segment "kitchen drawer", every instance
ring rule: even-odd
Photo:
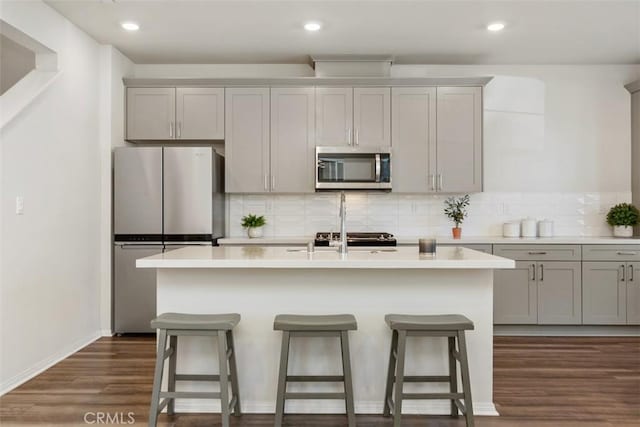
[[[516,260],[555,261],[581,261],[581,249],[580,245],[547,245],[537,244],[533,245],[519,244],[510,244],[506,245],[494,245],[493,250],[494,255]]]
[[[457,246],[466,248],[490,254],[492,254],[492,245],[490,244],[437,244],[437,246],[448,247],[455,247]]]
[[[640,261],[640,245],[583,245],[583,260],[588,261]]]

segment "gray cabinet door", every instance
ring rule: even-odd
[[[220,140],[224,139],[224,88],[176,88],[176,138],[183,140]]]
[[[387,87],[383,87],[377,88],[374,87],[370,88],[353,88],[353,127],[354,131],[353,140],[353,146],[386,147],[391,147],[391,89]]]
[[[438,190],[445,192],[475,192],[482,191],[482,87],[437,87],[437,162]]]
[[[576,325],[582,323],[581,266],[581,262],[538,262],[537,269],[538,324],[569,324]]]
[[[316,87],[316,145],[321,146],[331,146],[352,145],[353,141],[353,89],[349,87],[347,88],[338,88]]]
[[[127,88],[127,134],[126,139],[134,141],[151,140],[166,140],[175,138],[175,88]]]
[[[626,324],[626,283],[622,280],[626,264],[619,262],[583,262],[583,324]]]
[[[270,92],[269,88],[226,88],[225,94],[225,190],[229,193],[260,193],[269,191],[269,98]]]
[[[505,270],[496,270],[494,273],[494,324],[537,324],[537,290],[535,276],[536,268],[536,264],[532,262],[523,262],[517,261],[515,269]]]
[[[427,87],[393,87],[392,92],[392,136],[393,154],[392,158],[393,192],[410,193],[422,193],[435,192],[436,188],[435,176],[436,154],[436,89]]]
[[[627,263],[626,288],[626,298],[627,320],[627,324],[634,325],[640,325],[640,262],[632,262]]]
[[[271,171],[270,188],[272,192],[285,193],[315,193],[315,169],[314,165],[315,147],[314,129],[315,113],[315,92],[313,87],[307,88],[271,88],[271,139],[270,143],[271,157]]]

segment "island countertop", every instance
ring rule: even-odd
[[[136,260],[138,268],[178,269],[185,268],[252,268],[265,269],[274,268],[297,269],[331,268],[344,269],[492,269],[515,268],[515,261],[460,247],[439,247],[435,256],[420,255],[416,247],[377,248],[349,248],[348,254],[340,254],[333,248],[317,248],[313,253],[298,247],[263,247],[259,246],[235,247],[209,247],[198,246],[184,248]]]

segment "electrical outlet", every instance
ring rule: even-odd
[[[24,211],[24,201],[22,196],[16,196],[16,215],[23,215]]]

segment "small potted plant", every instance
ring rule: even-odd
[[[265,217],[261,215],[259,216],[252,214],[248,214],[242,218],[242,227],[246,228],[250,238],[258,238],[263,236],[263,227],[266,223]]]
[[[633,237],[633,227],[639,223],[640,219],[640,212],[634,205],[627,203],[622,203],[614,206],[609,210],[606,218],[609,225],[613,227],[613,235],[616,237]]]
[[[450,197],[445,200],[445,206],[444,212],[448,218],[454,222],[455,226],[452,230],[454,240],[455,239],[460,239],[462,230],[460,226],[467,215],[467,208],[470,202],[470,198],[468,194],[462,197]]]

